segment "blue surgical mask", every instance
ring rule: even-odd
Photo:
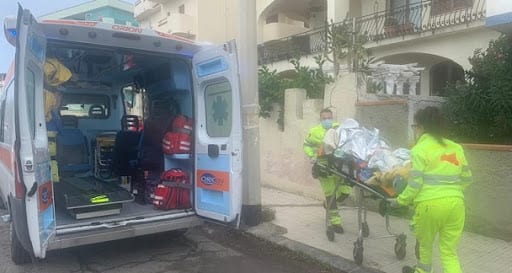
[[[324,127],[322,128],[329,129],[331,128],[333,124],[333,120],[331,119],[325,119],[321,121],[321,125]]]

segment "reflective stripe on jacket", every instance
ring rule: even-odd
[[[460,145],[447,139],[443,139],[445,146],[441,145],[435,138],[428,134],[423,134],[411,151],[412,164],[412,168],[406,189],[397,198],[398,203],[406,205],[423,201],[447,197],[464,197],[463,192],[464,188],[472,182],[472,175],[466,160],[463,149]]]
[[[303,149],[306,154],[308,157],[313,158],[317,157],[319,148],[320,148],[323,143],[323,140],[325,135],[327,131],[321,124],[319,124],[314,127],[310,129],[308,135],[304,141],[303,145]],[[339,123],[333,123],[333,128],[339,127]]]

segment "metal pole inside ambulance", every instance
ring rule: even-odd
[[[261,220],[261,200],[260,177],[260,158],[259,141],[258,90],[257,55],[256,0],[238,0],[238,25],[237,38],[240,80],[242,100],[243,126],[243,179],[244,183],[243,188],[243,197],[242,220],[246,225],[253,226],[259,224]]]

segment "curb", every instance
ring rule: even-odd
[[[340,256],[337,256],[327,252],[287,238],[282,235],[287,233],[286,228],[269,223],[263,223],[259,225],[245,229],[244,232],[252,235],[276,245],[284,247],[294,252],[296,252],[309,257],[314,260],[339,270],[349,273],[383,273],[385,272],[375,269],[362,267],[355,264],[353,261]]]

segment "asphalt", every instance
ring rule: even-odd
[[[407,236],[406,257],[400,261],[395,254],[394,247],[397,238],[388,235],[385,218],[376,212],[368,211],[367,216],[367,221],[370,231],[369,237],[364,239],[363,261],[361,265],[356,264],[353,257],[354,243],[357,239],[359,234],[357,210],[349,206],[340,208],[340,214],[343,218],[344,234],[336,235],[334,241],[328,241],[325,230],[325,212],[322,205],[322,201],[270,188],[261,188],[262,204],[265,209],[272,211],[275,216],[272,220],[246,229],[249,234],[309,257],[330,266],[346,272],[381,272],[390,273],[401,272],[402,267],[406,265],[414,265],[416,261],[414,251],[415,239],[409,227],[409,220],[399,217],[389,216],[389,223],[393,234],[403,234]],[[463,272],[468,273],[496,272],[503,273],[512,273],[512,243],[464,231],[459,248],[459,255]],[[443,272],[439,257],[439,252],[435,242],[433,254],[433,266],[436,273]]]

